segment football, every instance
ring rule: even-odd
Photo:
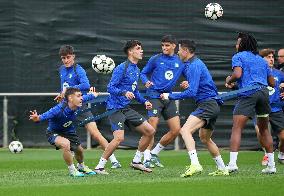
[[[113,70],[115,68],[115,64],[112,58],[108,57],[104,55],[96,55],[92,60],[92,68],[98,73],[106,74],[110,74]]]
[[[13,141],[9,144],[9,148],[10,152],[15,153],[19,153],[23,151],[23,146],[21,142],[17,141]]]
[[[216,20],[222,16],[223,14],[223,9],[220,4],[216,3],[209,3],[205,8],[205,17],[212,20]]]

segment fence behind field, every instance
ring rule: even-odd
[[[14,139],[18,139],[23,143],[25,147],[44,147],[49,146],[45,136],[45,131],[47,127],[47,122],[39,123],[34,123],[28,120],[29,111],[35,109],[40,113],[47,111],[50,108],[55,105],[53,98],[58,93],[0,93],[3,103],[0,107],[2,111],[0,122],[2,126],[0,134],[0,145],[5,147]],[[234,101],[228,101],[221,108],[221,112],[216,124],[216,129],[213,135],[214,140],[220,147],[228,147],[229,145],[230,134],[232,125],[232,112]],[[255,149],[259,147],[255,136],[255,133],[252,122],[249,123],[243,133],[242,147],[249,149]],[[194,101],[186,100],[175,102],[178,104],[181,116],[181,123],[183,124],[190,113],[191,113],[195,106]],[[132,130],[127,129],[125,135],[125,140],[121,145],[121,147],[133,148],[137,147],[138,142],[140,138],[140,134]],[[113,138],[109,123],[107,118],[104,118],[97,121],[98,127],[109,142]],[[77,130],[84,146],[88,148],[98,146],[98,143],[90,138],[83,127]],[[161,119],[155,138],[156,143],[168,129],[165,121]],[[177,138],[174,142],[167,147],[167,149],[183,149],[184,145],[181,138]],[[133,102],[132,107],[139,112],[146,116],[146,111],[143,105]],[[95,114],[101,113],[105,111],[105,105],[99,105],[95,110]],[[197,146],[203,147],[198,138],[197,132],[194,136],[197,142]]]

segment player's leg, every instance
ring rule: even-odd
[[[145,120],[143,123],[135,127],[137,131],[139,131],[142,135],[142,136],[139,141],[138,148],[132,161],[131,166],[132,167],[135,169],[136,169],[147,172],[152,172],[152,170],[143,165],[141,161],[142,161],[142,157],[143,153],[147,148],[153,137],[155,133],[155,129]]]
[[[269,119],[269,115],[271,111],[269,103],[269,97],[268,90],[269,89],[265,88],[257,92],[257,100],[255,108],[257,120],[257,125],[259,129],[259,136],[261,143],[267,152],[268,160],[267,168],[263,169],[261,173],[271,174],[276,172],[275,162],[274,159],[273,144],[273,140],[270,132],[268,127]]]
[[[271,132],[276,135],[277,135],[279,140],[279,144],[278,148],[279,150],[278,157],[278,161],[280,164],[284,164],[284,114],[282,110],[281,111],[275,112],[270,113],[269,118],[270,123],[271,127]]]
[[[169,130],[165,135],[163,135],[159,142],[151,152],[152,157],[151,160],[154,164],[160,167],[163,167],[158,157],[158,155],[160,152],[162,150],[178,136],[181,128],[180,126],[180,122],[179,113],[176,106],[175,101],[171,100],[170,102],[163,102],[164,106],[162,113],[163,116],[167,123]]]
[[[76,177],[83,177],[84,175],[84,174],[78,171],[75,166],[73,162],[73,156],[71,152],[70,145],[70,141],[67,139],[61,136],[59,136],[57,135],[54,140],[54,142],[55,146],[56,146],[62,150],[63,154],[63,158],[67,165],[69,170],[70,175]]]
[[[259,128],[259,135],[260,143],[262,144],[266,151],[267,152],[268,160],[267,168],[263,169],[262,172],[265,173],[275,173],[276,171],[274,159],[273,144],[273,140],[268,128],[268,121],[269,121],[268,117],[257,117],[257,124]]]
[[[190,166],[187,167],[185,173],[180,176],[182,177],[186,177],[191,176],[194,174],[200,173],[203,169],[199,162],[196,150],[195,143],[194,138],[193,140],[192,134],[197,130],[204,126],[205,122],[204,120],[198,118],[198,117],[191,115],[190,115],[187,120],[186,122],[181,129],[180,134],[181,134],[187,149],[189,157],[191,162]]]
[[[243,130],[249,118],[247,116],[241,115],[233,115],[233,124],[230,141],[230,159],[229,163],[227,167],[229,171],[229,172],[233,172],[238,171],[237,162],[237,158],[241,140],[242,129]]]
[[[103,153],[102,157],[101,157],[99,162],[95,169],[96,172],[100,174],[108,174],[104,169],[108,159],[113,153],[119,145],[120,143],[124,141],[124,130],[115,130],[113,133],[114,138],[113,139],[108,145],[105,149]]]
[[[242,98],[239,98],[239,99],[236,104],[233,113],[233,125],[231,133],[230,144],[230,160],[227,166],[229,172],[234,172],[238,171],[237,160],[241,139],[242,130],[243,130],[249,118],[251,118],[255,117],[256,96],[252,95],[251,96]]]
[[[131,108],[126,109],[128,110],[124,110],[124,114],[126,118],[126,123],[135,127],[136,130],[140,132],[142,136],[139,141],[138,148],[132,161],[130,165],[132,168],[147,172],[152,172],[152,170],[145,167],[142,163],[142,157],[144,152],[147,148],[153,137],[155,133],[155,129],[149,124],[143,116],[136,111]]]
[[[89,132],[93,139],[97,141],[99,143],[103,150],[105,150],[109,143],[108,142],[102,135],[98,129],[96,124],[95,122],[91,122],[87,124],[86,123],[85,127],[88,132]],[[119,162],[116,158],[114,154],[112,154],[109,158],[112,164],[112,167],[110,167],[114,169],[118,168],[121,168],[121,164]]]
[[[199,131],[199,136],[202,143],[205,144],[213,159],[217,166],[217,171],[208,174],[213,176],[222,175],[229,175],[229,173],[225,166],[224,162],[220,154],[219,150],[217,146],[211,138],[212,136],[213,131],[210,129],[201,128]]]
[[[154,144],[154,134],[150,142],[148,147],[147,148],[144,152],[144,159],[143,163],[145,167],[150,168],[154,167],[154,165],[150,162],[151,158],[151,150]],[[157,130],[157,128],[159,121],[159,117],[150,117],[148,120],[149,124],[156,130]]]
[[[150,99],[150,101],[152,104],[152,109],[148,110],[147,113],[149,118],[148,121],[151,126],[156,130],[160,119],[161,113],[162,110],[164,106],[163,105],[160,99]],[[154,144],[154,135],[149,145],[145,151],[144,152],[144,159],[143,163],[147,168],[154,167],[155,165],[151,163],[150,158],[151,160],[151,151]]]
[[[75,154],[75,158],[77,161],[78,162],[77,167],[79,171],[85,174],[90,175],[94,175],[97,173],[92,170],[86,165],[85,166],[84,160],[84,156],[83,151],[84,151],[81,145],[77,146],[76,150],[74,150]]]
[[[112,128],[114,138],[113,139],[107,146],[104,151],[97,166],[96,165],[95,171],[100,174],[108,174],[104,169],[108,159],[113,153],[119,145],[124,139],[124,123],[126,119],[125,115],[121,112],[123,111],[117,111],[109,116],[110,123],[111,125],[111,130]]]
[[[261,162],[262,165],[265,166],[268,164],[268,158],[267,153],[264,147],[263,146],[262,142],[261,144],[259,129],[256,123],[256,119],[253,119],[255,125],[255,129],[257,137],[258,140],[264,152],[264,155]]]
[[[284,164],[284,130],[283,130],[278,134],[279,142],[279,147],[278,160],[280,164]]]

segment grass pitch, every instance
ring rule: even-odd
[[[6,149],[0,149],[0,195],[22,196],[45,195],[53,196],[58,195],[76,196],[81,195],[99,195],[103,196],[110,195],[122,195],[141,196],[151,195],[155,196],[160,195],[174,195],[178,196],[183,195],[243,195],[283,195],[284,169],[284,165],[277,164],[277,174],[273,175],[262,175],[260,170],[264,167],[259,164],[263,154],[263,152],[257,152],[243,151],[239,153],[238,161],[239,173],[228,176],[220,176],[214,177],[208,176],[208,173],[215,170],[215,164],[207,151],[199,151],[199,158],[204,170],[202,174],[188,178],[179,178],[180,174],[185,171],[185,166],[189,164],[188,156],[186,151],[164,151],[160,153],[160,159],[166,168],[154,168],[154,172],[149,174],[131,169],[129,165],[134,155],[135,150],[119,150],[115,153],[117,157],[122,164],[123,168],[115,170],[111,169],[109,162],[106,169],[111,175],[98,175],[81,178],[73,178],[68,175],[68,171],[63,161],[61,152],[50,149],[24,149],[24,152],[20,154],[12,154]],[[90,168],[94,168],[98,162],[102,151],[100,150],[85,150],[85,162]],[[221,151],[223,158],[226,164],[229,158],[229,153],[226,151]]]

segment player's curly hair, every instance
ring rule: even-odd
[[[138,46],[142,46],[141,42],[137,40],[128,40],[127,42],[126,40],[125,46],[124,44],[123,50],[126,55],[128,55],[128,51],[138,45]]]
[[[257,50],[258,46],[257,41],[253,36],[248,33],[243,32],[239,32],[237,38],[241,38],[240,44],[239,45],[238,52],[246,51],[250,51],[255,54],[258,54],[258,48]]]

